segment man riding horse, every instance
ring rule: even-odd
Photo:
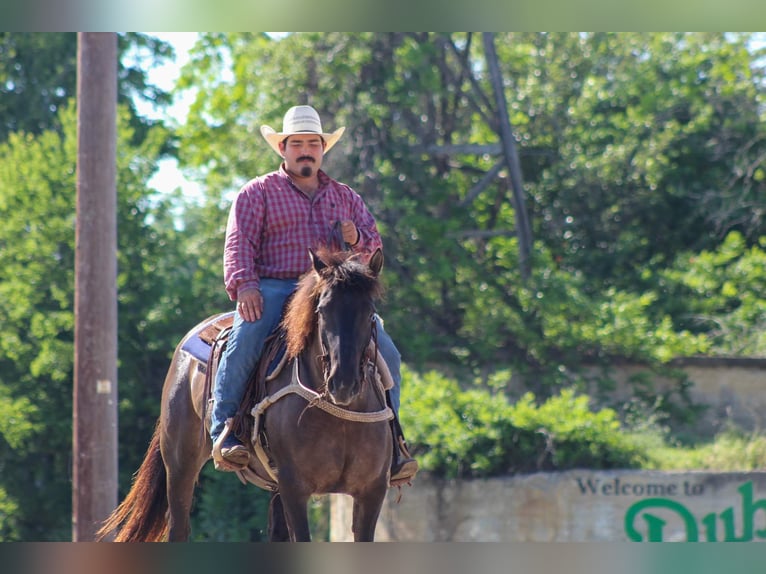
[[[291,107],[284,116],[282,133],[267,126],[261,126],[261,134],[283,160],[278,170],[253,179],[241,188],[231,207],[227,224],[224,253],[224,282],[227,293],[236,306],[233,326],[221,358],[214,383],[210,435],[214,445],[214,463],[218,470],[239,470],[248,464],[250,452],[232,432],[223,433],[227,420],[235,416],[246,389],[250,376],[262,353],[265,340],[279,323],[285,302],[295,289],[299,278],[311,265],[309,250],[327,243],[337,221],[343,242],[355,252],[368,257],[383,246],[375,221],[362,199],[352,188],[329,177],[321,168],[324,155],[337,143],[346,128],[341,127],[332,133],[324,133],[318,113],[308,105]],[[395,417],[391,427],[395,437],[390,482],[399,484],[412,480],[418,469],[417,462],[409,456],[398,421],[401,376],[400,371],[400,355],[389,335],[384,331],[382,321],[376,316],[378,349],[390,371],[394,384],[388,395]]]

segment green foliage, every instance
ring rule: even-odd
[[[432,371],[421,376],[405,369],[405,386],[408,399],[401,416],[409,435],[408,439],[424,470],[446,477],[482,477],[550,470],[565,470],[575,468],[637,468],[646,460],[647,454],[630,434],[622,431],[616,412],[611,409],[590,410],[588,396],[577,396],[572,390],[565,390],[539,404],[532,393],[527,393],[512,405],[505,395],[477,389],[462,391],[456,382]]]
[[[210,463],[203,469],[196,492],[192,516],[192,540],[210,542],[263,542],[268,540],[267,528],[270,493],[250,485],[244,485],[231,473],[216,472]]]
[[[17,502],[9,497],[4,488],[0,487],[0,542],[20,540],[21,531],[19,527],[19,510]]]
[[[59,126],[55,114],[76,92],[77,33],[62,33],[38,34],[2,32],[0,36],[0,120],[0,141],[4,141],[10,133],[23,131],[34,134]]]
[[[740,356],[760,356],[766,353],[766,236],[757,245],[748,245],[742,233],[734,231],[728,234],[720,246],[714,250],[705,250],[698,253],[686,252],[679,254],[673,266],[660,273],[663,286],[669,296],[666,304],[674,315],[676,324],[705,334],[716,354]]]
[[[461,142],[488,146],[497,142],[480,38],[469,33],[296,33],[277,40],[262,34],[203,34],[178,87],[199,89],[183,136],[182,162],[205,178],[212,202],[254,175],[276,168],[277,158],[255,134],[260,124],[278,125],[286,107],[299,101],[319,108],[329,126],[347,125],[347,133],[327,160],[328,171],[361,192],[380,222],[386,254],[386,281],[393,286],[381,308],[406,360],[420,368],[435,363],[478,373],[486,364],[508,364],[560,385],[559,366],[617,357],[663,363],[675,356],[709,353],[712,348],[705,329],[686,327],[668,306],[659,273],[679,251],[718,245],[718,230],[740,226],[751,243],[763,230],[757,217],[744,217],[740,204],[762,207],[763,168],[757,163],[766,142],[759,118],[762,69],[748,47],[749,35],[657,33],[509,33],[496,36],[512,121],[518,144],[535,241],[532,280],[526,285],[519,276],[515,220],[504,171],[477,194],[472,189],[497,160],[492,155],[430,151]]]
[[[710,442],[688,446],[679,446],[663,445],[652,450],[651,459],[647,467],[665,470],[705,470],[721,472],[736,472],[761,471],[766,465],[766,436],[755,433],[750,434],[732,429],[721,433]]]
[[[37,135],[49,130],[61,132],[62,127],[57,114],[76,94],[77,64],[77,33],[34,33],[0,32],[0,141],[4,141],[12,131]],[[166,106],[170,99],[169,94],[147,82],[147,64],[159,62],[173,54],[170,46],[154,37],[138,33],[126,33],[118,36],[118,52],[121,60],[117,62],[118,86],[118,103],[130,110],[130,124],[135,133],[134,144],[140,143],[156,123],[141,117],[135,111],[135,99],[141,99]],[[142,57],[132,60],[122,57],[130,53],[140,53]]]
[[[5,223],[0,231],[0,318],[4,326],[0,341],[0,409],[3,421],[0,425],[0,465],[15,471],[1,474],[0,486],[19,510],[17,535],[23,540],[68,540],[71,535],[71,427],[74,344],[74,277],[76,121],[74,106],[59,111],[60,132],[46,131],[37,136],[15,132],[0,147],[0,215]],[[172,274],[157,275],[155,262],[163,260],[167,266],[177,248],[177,235],[148,226],[150,205],[146,196],[146,182],[155,168],[155,161],[166,135],[159,131],[148,135],[138,148],[130,144],[135,137],[125,108],[119,114],[117,171],[119,184],[118,205],[119,366],[121,437],[135,437],[135,441],[122,441],[123,455],[129,465],[122,466],[123,482],[127,485],[144,452],[158,412],[159,392],[173,347],[183,331],[176,308],[162,305],[171,287]]]
[[[0,428],[0,465],[15,471],[2,473],[0,484],[9,500],[19,508],[17,534],[26,540],[56,539],[65,533],[65,518],[70,505],[68,467],[71,448],[71,386],[73,362],[73,337],[72,282],[74,270],[74,197],[66,191],[74,188],[74,158],[69,154],[72,150],[60,136],[50,131],[35,137],[12,133],[7,143],[0,144],[0,216],[4,223],[0,231],[0,321],[3,325],[3,334],[0,338],[0,401],[6,418]]]
[[[31,436],[42,429],[42,423],[36,422],[38,414],[37,409],[27,397],[0,396],[0,434],[11,449],[22,448]],[[8,392],[7,388],[0,387],[0,393],[4,394]]]

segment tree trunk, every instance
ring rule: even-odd
[[[531,272],[531,265],[530,258],[532,239],[532,235],[523,192],[523,181],[520,163],[512,132],[506,103],[502,77],[494,42],[494,33],[484,32],[483,39],[489,75],[495,98],[498,117],[498,130],[502,143],[505,162],[509,172],[512,191],[512,201],[516,216],[516,227],[519,244],[519,259],[523,281],[528,280]]]

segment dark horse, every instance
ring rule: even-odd
[[[263,424],[252,424],[251,461],[243,477],[256,475],[266,480],[248,480],[273,492],[269,518],[270,540],[310,541],[307,504],[312,494],[343,493],[353,497],[353,532],[355,541],[373,541],[378,517],[388,488],[393,444],[389,420],[392,415],[375,372],[370,377],[370,365],[374,363],[374,304],[382,291],[378,278],[384,258],[379,249],[366,264],[347,252],[310,252],[313,268],[302,277],[287,306],[282,323],[287,344],[285,367],[266,383],[266,400],[251,411]],[[190,511],[194,489],[200,470],[210,458],[212,445],[206,429],[210,423],[204,411],[208,393],[199,362],[178,344],[163,387],[160,416],[150,446],[126,497],[99,529],[98,538],[119,541],[187,541],[190,535]],[[261,444],[258,435],[266,435]]]

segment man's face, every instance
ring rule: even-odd
[[[286,170],[293,175],[305,178],[315,176],[321,166],[324,152],[324,142],[319,135],[311,134],[296,134],[288,137],[280,146],[285,163]]]

